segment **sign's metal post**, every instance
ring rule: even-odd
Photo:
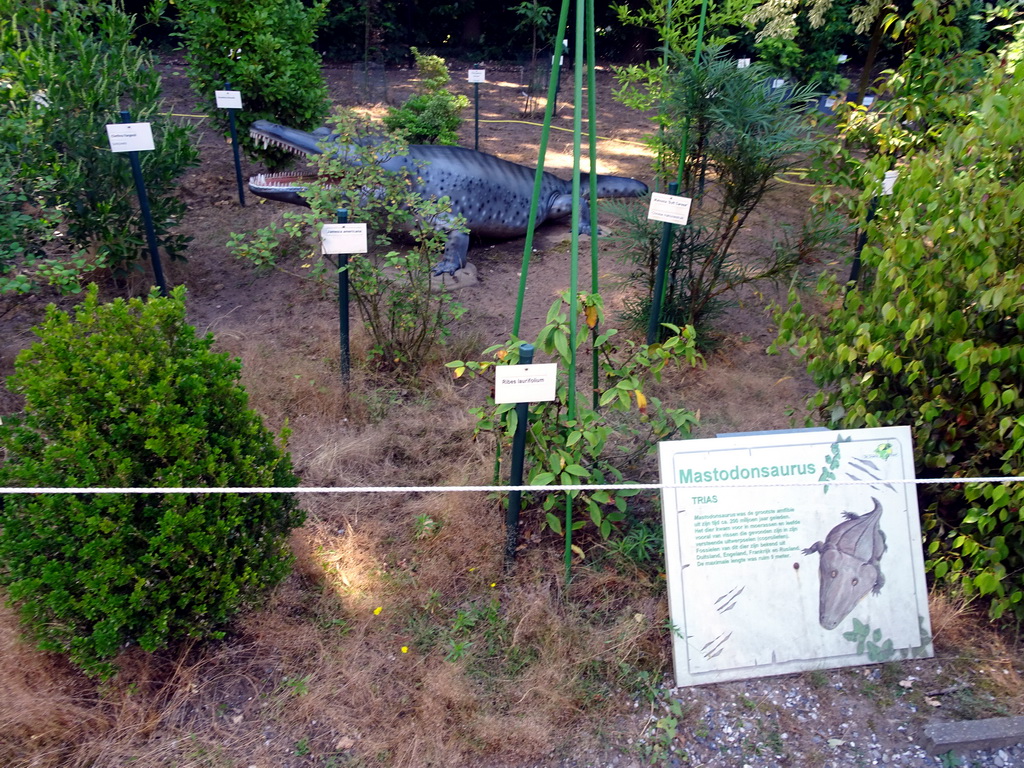
[[[350,381],[349,280],[350,254],[368,253],[367,227],[365,223],[348,223],[349,213],[347,209],[337,209],[337,223],[324,223],[321,228],[322,251],[325,256],[337,256],[340,353],[340,368],[343,382],[346,387]]]
[[[669,253],[673,238],[673,227],[671,223],[665,222],[663,225],[661,245],[651,300],[650,314],[646,340],[647,344],[653,344],[657,341],[658,331],[661,321],[663,302],[666,286],[666,273]],[[679,184],[672,181],[668,186],[668,195],[677,195]]]
[[[516,403],[517,424],[513,439],[510,475],[510,486],[522,486],[524,463],[525,446],[528,417],[528,402]],[[515,558],[515,554],[518,543],[518,528],[521,505],[521,491],[513,490],[509,494],[506,522],[505,566],[509,568]],[[519,364],[527,365],[533,362],[534,346],[523,342],[520,346]]]
[[[240,158],[240,150],[237,133],[235,115],[238,109],[232,108],[228,108],[229,127],[232,143],[237,186],[240,205],[245,208],[244,189]],[[225,89],[229,91],[231,90],[230,82],[225,82]]]
[[[479,89],[480,83],[486,82],[486,70],[482,69],[470,69],[468,72],[468,81],[474,85],[474,98],[475,130],[474,149],[479,151],[479,132],[480,94]]]
[[[340,362],[341,373],[343,382],[347,385],[350,381],[350,370],[351,366],[350,353],[349,294],[349,253],[339,254],[338,286],[339,298]],[[348,220],[348,209],[338,209],[337,214],[337,224],[346,224]]]
[[[474,149],[479,151],[479,82],[475,82],[474,85],[475,113],[475,130]]]
[[[148,246],[153,267],[155,280],[163,297],[168,295],[168,290],[161,263],[153,220],[141,168],[141,164],[138,151],[133,150],[128,152],[130,162],[136,188]],[[123,123],[131,123],[130,112],[122,109],[119,116]]]

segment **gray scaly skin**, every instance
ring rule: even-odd
[[[461,215],[471,233],[484,237],[507,238],[526,234],[536,170],[488,154],[460,147],[436,145],[409,145],[405,155],[387,157],[381,164],[385,170],[406,174],[413,179],[413,190],[427,197],[450,197],[453,218],[438,224],[448,235],[443,259],[434,269],[434,274],[451,274],[465,266],[469,240],[468,233],[451,229],[455,217]],[[249,129],[255,139],[302,155],[319,154],[331,137],[326,127],[310,133],[258,119]],[[544,171],[538,205],[537,224],[571,215],[572,183]],[[289,174],[258,175],[249,180],[250,191],[259,197],[306,206],[302,194],[306,177]],[[597,178],[598,197],[638,197],[648,193],[647,185],[630,178],[599,174]],[[579,233],[590,234],[588,174],[582,174]],[[343,159],[351,150],[340,145],[336,153]]]
[[[820,553],[819,572],[819,623],[827,630],[834,629],[870,591],[878,595],[885,581],[879,567],[880,560],[887,548],[885,536],[880,527],[882,505],[873,497],[873,510],[861,516],[848,512],[844,513],[845,521],[838,524],[827,534],[824,542],[820,541],[803,550],[804,554]]]

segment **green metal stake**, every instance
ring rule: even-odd
[[[515,312],[512,330],[512,335],[518,337],[519,333],[530,259],[537,221],[537,210],[543,179],[543,170],[550,132],[550,128],[557,91],[559,72],[558,66],[553,63],[549,83],[548,96],[539,149],[539,154],[531,200],[531,206],[529,215]],[[569,0],[563,0],[558,24],[553,62],[558,61],[562,54],[562,44],[567,24]]]
[[[574,104],[573,127],[574,157],[572,197],[572,215],[569,301],[570,361],[568,375],[567,420],[572,421],[577,418],[576,399],[576,345],[578,321],[578,274],[579,240],[578,228],[575,224],[579,219],[580,209],[581,174],[580,167],[582,124],[582,89],[585,16],[585,0],[576,0],[576,23],[574,85]],[[572,509],[573,495],[567,491],[565,518],[565,552],[566,584],[571,579],[572,541]]]
[[[513,439],[510,473],[510,486],[522,486],[527,425],[529,416],[528,403],[522,402],[516,404],[517,424]],[[518,528],[521,505],[521,491],[515,490],[509,492],[508,508],[506,514],[506,533],[505,564],[506,568],[510,567],[514,559],[518,541]],[[524,343],[520,345],[519,364],[527,365],[533,362],[534,346]]]
[[[338,254],[339,263],[338,276],[338,288],[340,343],[340,366],[343,382],[347,385],[350,381],[350,334],[349,311],[349,253]],[[337,209],[337,224],[344,224],[348,223],[348,209]]]
[[[241,207],[245,207],[244,190],[240,159],[239,144],[237,135],[235,115],[237,110],[233,108],[228,108],[229,128],[232,141],[236,178],[239,200]],[[231,90],[230,82],[225,82],[225,90]]]
[[[595,38],[596,32],[594,0],[587,0],[587,24],[586,28],[587,40],[586,50],[588,73],[588,148],[590,164],[589,183],[589,195],[591,238],[591,293],[599,294],[599,270],[597,177],[596,110],[596,49]],[[600,403],[600,379],[599,352],[595,343],[593,347],[592,372],[592,409],[598,411]],[[592,344],[599,336],[599,328],[596,322],[592,330]]]
[[[646,339],[647,344],[652,344],[656,342],[661,321],[662,309],[667,288],[666,276],[668,257],[672,244],[674,231],[672,223],[664,222],[662,230],[662,237],[651,301],[651,307]],[[675,195],[678,191],[678,182],[669,183],[668,194]]]
[[[153,267],[155,280],[162,296],[168,296],[168,291],[159,254],[157,241],[146,189],[141,169],[141,165],[138,151],[128,151],[133,176],[136,188],[147,241]],[[119,115],[123,123],[131,123],[130,111],[122,110]]]

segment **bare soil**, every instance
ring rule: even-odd
[[[151,655],[126,650],[118,679],[100,687],[19,640],[13,613],[0,612],[0,763],[13,766],[442,766],[817,765],[925,764],[913,750],[928,719],[1021,713],[1021,655],[968,612],[939,599],[936,621],[938,660],[722,685],[674,695],[663,684],[669,668],[664,591],[657,574],[604,566],[596,545],[572,585],[561,583],[558,542],[527,523],[526,548],[513,574],[501,571],[501,517],[494,499],[464,494],[447,497],[306,497],[308,524],[293,537],[298,567],[265,608],[242,618],[225,641]],[[181,227],[194,238],[186,262],[168,265],[169,281],[187,286],[190,319],[200,332],[214,332],[219,348],[243,358],[244,383],[272,429],[289,422],[294,462],[306,485],[446,485],[489,482],[494,452],[469,438],[474,422],[465,409],[482,401],[479,389],[457,387],[440,367],[421,391],[357,371],[348,393],[337,382],[337,306],[329,292],[285,271],[262,273],[232,259],[224,246],[232,232],[254,231],[287,208],[249,198],[239,206],[230,148],[199,115],[180,62],[168,59],[161,65],[168,110],[195,124],[203,162],[180,183],[190,209]],[[720,324],[723,340],[704,369],[673,373],[658,396],[701,413],[697,436],[788,427],[804,418],[803,401],[814,388],[795,358],[765,354],[774,332],[767,304],[780,296],[771,285],[743,292]],[[467,310],[452,339],[452,357],[471,357],[510,334],[523,249],[521,241],[475,244],[469,253],[480,282],[458,292]],[[534,166],[541,132],[538,120],[523,121],[522,68],[487,65],[488,83],[480,88],[480,150]],[[651,121],[613,101],[610,71],[598,72],[599,171],[650,180],[650,159],[642,141]],[[529,339],[541,326],[549,306],[568,285],[569,227],[565,223],[543,226],[534,245],[521,336]],[[737,246],[740,259],[768,248],[779,225],[802,223],[810,189],[780,183]],[[504,658],[460,662],[443,643],[460,613],[495,623]],[[49,298],[0,303],[0,374],[7,375]],[[545,168],[568,178],[572,163],[571,108],[562,92]],[[349,67],[326,67],[332,100],[374,113],[383,107],[360,100],[361,76]],[[606,302],[613,314],[628,289],[613,279],[627,270],[602,243],[600,267]],[[389,70],[375,81],[374,95],[399,103],[414,89],[413,72]],[[453,88],[474,95],[460,65],[452,64]],[[661,719],[675,701],[683,708],[678,724],[669,729]],[[0,413],[17,409],[17,399],[0,389]],[[473,146],[472,119],[462,126],[462,145]],[[139,276],[128,290],[144,294],[150,282]],[[608,668],[623,670],[617,685],[607,684]],[[499,619],[484,610],[492,599],[502,606]],[[512,659],[521,659],[529,672],[512,674]],[[423,520],[436,522],[440,533],[423,532]],[[590,284],[584,257],[580,284]],[[261,168],[245,161],[245,177]]]

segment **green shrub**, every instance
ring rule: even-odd
[[[470,103],[466,96],[449,92],[447,88],[450,77],[444,58],[422,54],[413,46],[412,51],[421,78],[420,93],[413,96],[398,108],[390,108],[383,121],[389,130],[400,135],[410,144],[435,144],[458,145],[458,130],[462,120],[460,114]]]
[[[945,93],[945,110],[956,117],[944,127],[931,126],[933,140],[903,162],[893,196],[882,198],[870,226],[863,222],[867,199],[876,192],[890,159],[881,155],[866,164],[858,186],[867,190],[858,203],[869,246],[863,250],[863,279],[846,295],[843,283],[826,276],[819,286],[824,295],[824,314],[810,314],[798,301],[780,316],[780,342],[802,355],[821,390],[811,401],[833,426],[851,428],[905,423],[913,428],[918,476],[952,478],[1022,475],[1024,468],[1024,297],[1024,172],[1019,149],[1024,139],[1024,116],[1015,106],[1024,96],[1024,68],[995,64],[970,93]],[[936,580],[991,599],[991,615],[1024,614],[1024,483],[923,486],[921,492],[928,570]],[[901,120],[900,114],[877,116],[880,121]]]
[[[619,483],[625,481],[625,468],[636,466],[637,460],[653,451],[660,441],[689,437],[698,416],[687,409],[669,407],[645,392],[669,364],[686,364],[695,367],[704,363],[695,346],[693,328],[670,327],[668,338],[659,344],[638,344],[612,328],[594,335],[593,328],[603,328],[603,302],[598,294],[578,295],[580,321],[574,338],[570,324],[568,297],[564,294],[550,306],[546,324],[536,336],[536,349],[560,363],[559,369],[567,372],[576,368],[577,361],[597,350],[599,374],[593,381],[598,403],[589,398],[579,401],[567,377],[559,377],[554,400],[530,404],[526,448],[526,485],[542,486]],[[572,532],[590,525],[602,539],[621,536],[620,525],[625,519],[630,498],[640,493],[636,490],[570,491],[564,495],[546,492],[537,503],[543,513],[544,524],[559,535],[566,535],[567,549],[571,546]],[[492,395],[485,406],[469,410],[478,417],[474,434],[493,433],[503,455],[508,455],[519,418],[513,402],[496,405]],[[493,360],[449,362],[456,378],[492,374],[495,364],[518,364],[521,342],[514,338],[505,344],[493,346],[483,352]],[[572,501],[568,521],[564,515],[567,496]]]
[[[5,418],[0,431],[0,485],[16,487],[291,487],[297,484],[288,459],[248,405],[246,392],[237,384],[240,363],[210,349],[213,337],[197,338],[185,321],[184,291],[179,288],[170,297],[99,304],[94,286],[73,317],[51,306],[37,333],[41,341],[19,355],[9,386],[26,400],[22,415]],[[73,663],[90,673],[106,676],[115,670],[109,661],[126,645],[136,644],[151,652],[180,637],[216,637],[233,613],[285,576],[291,566],[285,538],[303,519],[293,495],[81,494],[68,495],[7,495],[0,506],[0,580],[42,649],[67,653]]]
[[[242,93],[243,109],[236,115],[240,143],[249,155],[262,161],[271,169],[285,166],[291,159],[290,153],[275,147],[261,148],[248,136],[248,125],[259,119],[266,119],[298,129],[314,130],[328,114],[327,90],[320,68],[320,58],[312,46],[326,10],[328,0],[320,0],[307,7],[299,0],[178,0],[180,36],[186,46],[190,82],[219,129],[227,136],[229,130],[227,111],[215,107],[215,91],[224,89],[226,81]]]
[[[150,56],[132,45],[133,21],[116,3],[58,1],[47,7],[11,0],[0,0],[0,45],[5,53],[0,59],[0,211],[0,292],[26,292],[50,285],[61,291],[80,291],[84,275],[100,268],[122,272],[138,266],[147,251],[128,158],[110,151],[104,125],[120,121],[117,105],[131,106],[133,122],[151,122],[156,150],[141,153],[141,163],[159,244],[172,258],[181,256],[189,239],[173,230],[186,207],[174,194],[175,179],[199,158],[188,129],[160,115],[160,79]]]
[[[676,232],[666,274],[667,284],[661,322],[696,328],[701,344],[707,346],[709,325],[724,306],[726,293],[744,283],[787,276],[795,266],[792,254],[774,248],[756,265],[736,263],[731,253],[733,243],[766,193],[777,184],[776,175],[796,164],[798,154],[811,148],[804,108],[814,93],[807,88],[767,89],[765,83],[772,73],[761,63],[740,70],[719,46],[708,46],[697,63],[676,57],[673,68],[660,82],[659,120],[664,129],[648,139],[658,158],[663,179],[681,178],[680,194],[694,199],[690,224]],[[631,280],[643,290],[626,314],[638,326],[647,327],[661,225],[648,221],[637,208],[633,214],[625,213],[627,206],[613,204],[608,208],[619,213],[624,225],[618,240],[625,258],[640,267]],[[678,162],[685,151],[686,163],[681,169]]]

